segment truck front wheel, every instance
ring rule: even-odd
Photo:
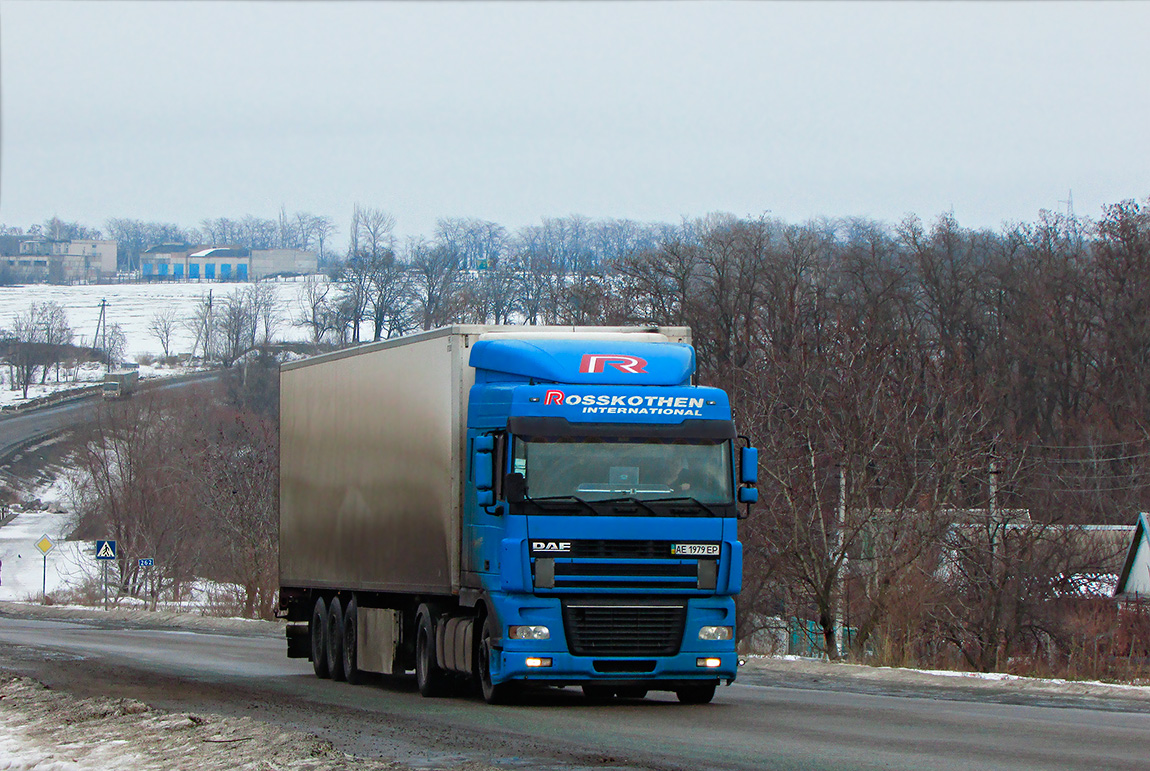
[[[491,643],[495,636],[492,627],[493,622],[491,617],[487,617],[484,622],[476,657],[476,663],[481,691],[485,702],[489,704],[508,704],[514,702],[519,694],[519,682],[509,681],[497,684],[492,683],[490,667],[492,655],[496,655]]]
[[[416,676],[418,689],[423,697],[431,697],[440,695],[444,689],[445,673],[439,669],[436,658],[434,646],[435,635],[429,612],[421,612],[418,617],[418,627],[416,641]]]

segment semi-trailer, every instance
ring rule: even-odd
[[[694,384],[695,357],[687,327],[544,327],[459,325],[282,364],[280,378],[280,616],[287,620],[288,657],[310,658],[316,676],[358,682],[364,672],[396,674],[414,670],[420,693],[434,697],[470,680],[490,704],[513,701],[524,686],[580,686],[591,697],[641,697],[651,690],[672,690],[683,703],[705,703],[737,674],[734,597],[740,591],[742,558],[736,525],[757,497],[757,452],[737,435],[726,393]]]

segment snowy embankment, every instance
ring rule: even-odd
[[[233,771],[239,769],[333,771],[396,769],[397,764],[356,758],[334,750],[331,744],[312,735],[280,729],[254,719],[160,711],[134,699],[76,699],[26,678],[0,675],[0,771],[104,771],[108,769],[131,769],[138,771],[181,769]]]
[[[756,656],[747,656],[739,674],[739,681],[751,684],[773,682],[772,676],[783,675],[797,682],[812,683],[824,682],[826,688],[833,690],[837,684],[849,684],[853,687],[873,686],[883,688],[923,688],[936,692],[961,690],[975,699],[981,693],[993,699],[1014,694],[1030,696],[1075,697],[1136,702],[1150,708],[1150,685],[1113,683],[1019,676],[1010,674],[872,666],[790,656]]]

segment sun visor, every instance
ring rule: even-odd
[[[734,423],[729,420],[711,420],[689,419],[676,424],[649,424],[587,423],[571,422],[561,417],[538,417],[514,416],[509,419],[508,428],[514,435],[526,438],[574,439],[583,438],[610,438],[616,440],[627,439],[702,440],[717,441],[737,438]]]

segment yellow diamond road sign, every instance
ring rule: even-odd
[[[44,555],[47,555],[55,545],[53,541],[45,534],[35,545]]]

